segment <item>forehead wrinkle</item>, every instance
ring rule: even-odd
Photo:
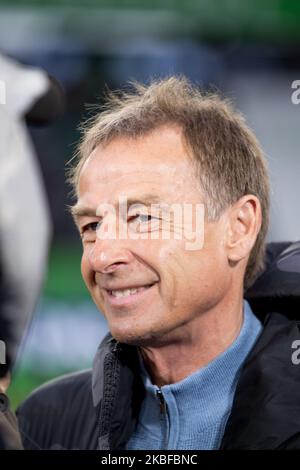
[[[141,162],[136,159],[131,162],[130,161],[118,162],[109,161],[109,162],[101,161],[101,159],[95,155],[93,160],[86,162],[85,166],[82,170],[81,175],[85,174],[87,169],[91,166],[93,169],[92,173],[93,177],[99,181],[97,182],[106,182],[109,177],[119,178],[128,177],[128,175],[133,176],[142,174],[148,176],[152,174],[157,178],[157,176],[175,175],[177,173],[182,174],[182,173],[186,166],[186,161],[169,162],[171,163],[163,162],[161,158],[157,158],[157,162],[153,162],[151,159]]]

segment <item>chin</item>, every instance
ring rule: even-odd
[[[129,332],[124,330],[120,330],[120,328],[111,328],[110,331],[112,335],[118,342],[131,345],[139,346],[147,343],[152,340],[153,342],[153,333],[138,331],[131,331]]]
[[[154,346],[160,346],[165,345],[168,340],[169,334],[168,336],[169,330],[165,328],[156,328],[154,327],[146,329],[145,327],[139,329],[133,326],[129,327],[122,327],[120,324],[115,326],[110,324],[110,331],[112,335],[115,339],[121,343],[137,346]]]

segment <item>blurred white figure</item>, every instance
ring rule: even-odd
[[[14,363],[20,342],[26,328],[30,321],[39,295],[45,272],[51,227],[48,204],[40,171],[32,144],[26,126],[24,116],[47,91],[50,85],[50,81],[46,73],[38,69],[22,65],[0,54],[0,81],[2,94],[0,104],[0,338],[6,341],[7,361],[7,370]]]

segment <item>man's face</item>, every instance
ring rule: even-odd
[[[144,344],[178,335],[182,326],[191,323],[198,315],[203,315],[220,302],[228,290],[231,281],[226,254],[224,239],[226,223],[223,217],[217,222],[204,222],[204,245],[196,250],[187,249],[187,233],[183,217],[181,222],[157,208],[151,226],[144,207],[137,203],[133,206],[128,204],[128,210],[118,224],[126,224],[129,232],[143,232],[144,239],[113,237],[108,235],[108,225],[112,212],[104,210],[108,207],[116,208],[117,215],[120,198],[143,202],[146,206],[150,196],[165,205],[189,203],[191,208],[203,203],[203,197],[196,181],[187,151],[182,139],[180,128],[168,126],[160,128],[145,136],[135,139],[123,137],[114,140],[103,148],[99,147],[91,154],[81,170],[78,189],[78,202],[76,206],[77,224],[83,239],[82,275],[94,301],[106,318],[112,335],[119,341],[134,344]],[[161,223],[164,218],[169,218],[169,234],[163,229]],[[135,291],[125,292],[130,288],[139,288]]]

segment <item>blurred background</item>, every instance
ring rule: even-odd
[[[30,1],[0,0],[0,51],[26,64],[41,67],[56,78],[63,86],[66,96],[66,111],[63,117],[50,126],[41,128],[31,127],[30,131],[42,171],[50,206],[53,225],[53,235],[46,283],[29,333],[21,350],[10,390],[10,396],[15,407],[36,386],[49,379],[63,373],[90,367],[98,344],[107,329],[106,323],[89,298],[80,276],[81,243],[66,208],[71,202],[70,191],[65,182],[65,164],[72,156],[79,134],[77,129],[81,120],[88,116],[87,104],[101,103],[104,87],[112,89],[125,87],[127,81],[135,79],[146,83],[149,79],[174,74],[183,74],[206,89],[219,90],[241,110],[256,133],[268,157],[273,191],[269,240],[296,240],[300,238],[300,131],[300,106],[292,102],[292,82],[300,78],[300,2],[296,0],[123,0],[34,0]]]

